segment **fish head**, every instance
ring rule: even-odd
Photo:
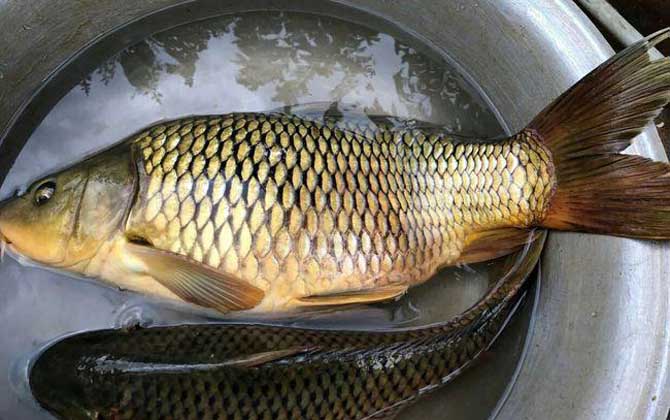
[[[128,156],[107,152],[64,170],[44,177],[31,185],[21,194],[0,203],[0,242],[7,244],[15,252],[39,263],[65,269],[91,259],[114,231],[119,229],[124,213],[130,202],[134,186],[133,173]]]
[[[84,355],[86,345],[82,349],[69,347],[67,340],[56,343],[44,350],[30,366],[29,384],[32,395],[40,405],[60,418],[77,420],[105,418],[113,418],[113,407],[109,405],[108,401],[114,401],[117,389],[113,381],[96,379],[95,362],[99,356],[88,354]]]
[[[21,194],[0,204],[0,234],[3,241],[9,244],[15,251],[36,261],[53,265],[57,265],[63,262],[67,253],[68,242],[75,228],[77,214],[85,188],[87,175],[86,171],[76,170],[69,170],[61,173],[48,176],[34,183]]]

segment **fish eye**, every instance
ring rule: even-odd
[[[56,186],[55,182],[51,181],[46,181],[36,188],[34,195],[35,204],[39,206],[44,204],[51,199],[55,192]]]

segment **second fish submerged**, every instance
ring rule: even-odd
[[[629,48],[606,62],[552,103],[520,133],[502,141],[463,141],[437,129],[396,127],[381,119],[373,126],[319,122],[276,114],[236,114],[190,118],[158,124],[110,149],[68,169],[34,183],[23,195],[0,206],[0,236],[16,251],[42,263],[102,279],[123,288],[189,302],[223,311],[250,309],[281,310],[298,306],[380,301],[398,296],[408,287],[426,280],[441,266],[482,261],[510,253],[529,241],[528,229],[535,227],[593,232],[643,238],[670,238],[670,181],[668,165],[620,153],[670,99],[670,60],[650,61],[646,50],[670,36],[666,29]]]

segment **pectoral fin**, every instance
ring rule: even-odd
[[[258,367],[264,364],[295,356],[301,354],[318,350],[318,347],[314,346],[298,346],[290,348],[256,353],[235,358],[229,360],[224,363],[227,366],[231,366],[243,368],[251,368]]]
[[[140,260],[147,274],[154,278],[168,289],[184,300],[201,306],[215,309],[221,312],[250,309],[258,305],[265,295],[263,291],[238,278],[178,254],[157,249],[150,246],[132,243],[128,243],[126,247],[128,252],[134,257]]]
[[[527,229],[507,228],[501,228],[493,230],[479,232],[471,234],[466,238],[466,245],[459,258],[455,263],[464,264],[485,261],[501,257],[512,253],[520,249],[526,244],[531,242],[538,237],[540,231],[532,231]]]
[[[296,299],[302,306],[327,306],[353,304],[365,304],[389,300],[402,296],[407,290],[409,286],[400,284],[391,284],[374,288],[351,291],[333,293],[307,296]]]

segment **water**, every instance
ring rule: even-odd
[[[69,76],[75,83],[57,88],[64,93],[49,99],[54,105],[38,123],[0,189],[0,196],[6,196],[34,179],[114,143],[152,123],[181,116],[246,111],[262,111],[295,104],[323,103],[356,109],[369,114],[386,114],[445,125],[452,131],[468,136],[493,137],[504,133],[499,123],[478,92],[443,58],[410,39],[383,29],[372,29],[333,18],[298,13],[254,12],[187,23],[148,37],[116,54],[112,49],[93,71]],[[4,340],[0,358],[0,418],[49,418],[32,401],[24,383],[27,360],[45,343],[68,333],[140,322],[146,325],[204,320],[203,315],[185,312],[185,308],[151,300],[58,273],[23,265],[8,257],[0,266],[0,334]],[[299,323],[315,326],[370,328],[422,324],[445,319],[469,307],[488,289],[494,262],[442,271],[433,280],[412,290],[401,302],[369,308],[362,312],[341,311],[322,315]],[[474,369],[452,386],[411,409],[438,416],[445,403],[457,419],[459,411],[471,418],[481,418],[490,413],[510,377],[523,346],[523,330],[528,322],[528,311],[516,320],[516,334],[507,334],[497,346],[501,354],[482,364],[497,367],[481,375]],[[183,22],[183,14],[173,15],[168,26]]]

